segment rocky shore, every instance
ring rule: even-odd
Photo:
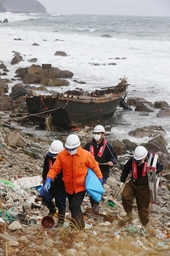
[[[41,204],[41,199],[37,190],[33,188],[21,186],[12,187],[23,178],[28,179],[32,177],[36,178],[41,176],[43,161],[45,155],[51,142],[55,138],[60,139],[64,142],[68,132],[63,133],[47,131],[25,130],[12,120],[9,113],[6,112],[1,115],[0,124],[0,227],[0,255],[44,255],[47,253],[52,256],[55,255],[81,255],[85,256],[112,255],[149,255],[169,255],[170,227],[170,206],[169,202],[170,194],[170,176],[168,167],[163,171],[161,185],[158,191],[158,205],[151,205],[150,210],[150,222],[148,230],[143,230],[138,218],[137,209],[134,201],[133,222],[123,227],[119,227],[119,222],[125,213],[121,204],[120,178],[121,166],[132,153],[136,145],[129,141],[111,141],[118,154],[118,166],[113,167],[111,176],[105,186],[105,193],[100,205],[100,215],[94,215],[91,211],[88,195],[85,198],[82,207],[86,224],[86,228],[82,231],[70,230],[69,225],[70,213],[68,208],[64,227],[45,230],[41,225],[41,220],[48,212],[47,208]],[[164,131],[159,127],[153,127],[157,131],[154,138],[145,145],[159,152],[161,160],[168,164],[169,155],[163,137]],[[87,139],[93,130],[89,126],[75,133],[80,136],[82,146],[86,143]],[[140,132],[147,134],[149,129],[144,128],[143,131],[137,130],[132,132],[139,136]],[[32,219],[36,221],[36,225],[28,222]],[[109,131],[105,134],[109,137]],[[26,213],[22,211],[26,208]],[[112,206],[109,202],[113,202]],[[55,219],[57,224],[57,216]]]
[[[56,68],[49,70],[46,79],[42,73],[42,67],[35,65],[16,71],[17,76],[12,79],[16,82],[9,94],[9,85],[11,82],[8,78],[8,68],[1,62],[0,67],[2,71],[0,81],[0,255],[44,255],[48,253],[49,256],[71,256],[78,255],[82,256],[131,255],[169,255],[170,248],[169,244],[170,238],[170,205],[169,201],[170,197],[170,155],[168,150],[169,146],[165,139],[166,131],[160,126],[148,126],[130,131],[129,135],[136,138],[147,137],[149,138],[147,142],[143,144],[148,150],[159,154],[159,159],[164,165],[160,185],[158,189],[158,205],[152,204],[150,208],[150,223],[148,229],[144,230],[140,223],[135,202],[134,201],[133,222],[123,227],[119,227],[119,222],[125,214],[121,202],[120,177],[121,167],[133,152],[137,144],[127,139],[119,140],[113,140],[111,134],[110,125],[106,126],[106,136],[114,147],[118,155],[118,164],[112,169],[111,176],[105,186],[105,193],[100,205],[100,214],[96,215],[92,214],[88,195],[86,195],[82,207],[86,224],[86,228],[82,231],[74,231],[69,228],[70,213],[68,208],[64,227],[45,230],[41,225],[41,220],[48,212],[47,208],[41,204],[41,199],[37,190],[31,186],[21,185],[15,185],[23,178],[30,179],[34,176],[34,181],[41,176],[43,161],[49,146],[53,139],[61,139],[64,143],[68,133],[75,132],[80,138],[82,147],[92,135],[92,127],[86,126],[76,131],[49,131],[37,129],[28,121],[21,122],[20,118],[27,114],[27,109],[25,103],[25,97],[30,93],[35,93],[35,87],[31,84],[35,84],[37,79],[38,90],[42,91],[48,89],[48,82],[53,81],[52,77],[61,82],[63,78],[68,83],[68,74],[70,79],[75,75],[69,71],[62,72]],[[141,98],[128,98],[128,104],[134,108],[137,112],[147,112],[154,111],[155,108],[160,108],[159,115],[168,115],[169,107],[168,103],[163,101],[152,104]],[[34,219],[36,223],[29,222],[30,219]],[[47,82],[41,85],[41,81]]]

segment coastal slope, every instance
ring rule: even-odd
[[[5,12],[22,13],[45,13],[47,12],[46,9],[39,1],[35,0],[0,0],[0,12]]]

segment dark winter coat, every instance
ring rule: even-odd
[[[63,179],[62,170],[56,177],[52,183],[51,186],[50,191],[52,195],[57,195],[64,194],[65,192],[64,181],[63,183],[62,177]],[[57,159],[52,158],[47,154],[44,161],[42,176],[43,180],[45,180],[48,172],[50,168],[50,164],[51,166],[55,161]]]
[[[96,139],[93,139],[85,145],[84,149],[87,149],[85,150],[90,151],[90,146],[91,144],[94,148],[94,155],[95,159],[99,164],[100,169],[103,175],[103,178],[107,179],[109,177],[110,173],[110,167],[107,165],[100,165],[100,163],[106,163],[110,161],[112,161],[115,165],[117,162],[117,155],[111,144],[107,141],[107,143],[105,147],[104,151],[101,157],[98,156],[99,149],[102,147],[105,139],[104,137],[100,143],[101,144],[97,144],[95,140]]]
[[[120,180],[121,182],[125,182],[126,179],[131,172],[132,170],[132,164],[134,160],[134,159],[132,156],[126,163],[123,168],[123,169]],[[143,170],[144,163],[140,165],[138,165],[138,178],[136,179],[133,178],[131,174],[131,178],[136,184],[145,185],[143,184],[148,184],[148,180],[147,173],[143,178],[142,174],[142,170]],[[160,173],[163,169],[163,164],[158,161],[156,165],[156,174]],[[147,162],[150,155],[148,152],[148,155],[146,159],[145,158],[145,162]],[[151,163],[152,165],[152,162]]]

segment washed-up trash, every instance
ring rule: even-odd
[[[42,187],[42,183],[41,185],[39,185],[31,187],[31,189],[36,189],[39,193]]]
[[[31,209],[35,208],[40,209],[41,207],[41,205],[39,204],[31,203]]]
[[[109,205],[112,209],[115,205],[114,202],[112,200],[108,200],[108,207]]]
[[[17,220],[17,218],[11,215],[8,211],[4,210],[0,210],[0,218],[1,216],[3,220],[7,222],[11,222],[12,221]]]
[[[28,222],[28,224],[32,225],[36,225],[37,223],[36,219],[30,219]]]
[[[163,233],[161,233],[163,232],[158,229],[155,229],[155,234],[158,239],[162,239],[163,240],[167,238],[167,235]]]
[[[5,221],[1,218],[0,217],[0,222],[3,223],[5,223]]]
[[[39,186],[41,186],[41,182],[42,178],[41,176],[35,176],[31,177],[25,177],[19,178],[14,181],[14,184],[16,187],[19,186],[23,188],[31,188]]]
[[[92,228],[92,224],[89,224],[85,223],[85,227],[84,228],[85,230],[90,229]]]
[[[166,245],[168,243],[159,241],[157,244],[157,246],[162,247]]]
[[[141,234],[145,236],[148,236],[148,232],[145,227],[138,225],[134,225],[130,226],[124,227],[124,230],[129,232],[130,233],[136,233]]]
[[[42,227],[46,229],[50,229],[54,227],[55,225],[55,221],[53,217],[49,215],[45,216],[44,216],[41,221],[41,223]]]
[[[9,181],[4,179],[0,179],[0,183],[1,182],[6,185],[8,185],[13,188],[15,187],[13,183]]]

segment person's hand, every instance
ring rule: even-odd
[[[52,179],[50,178],[46,178],[46,181],[43,187],[44,191],[48,192],[51,186]]]
[[[107,165],[111,167],[113,167],[113,165],[114,165],[112,161],[107,162]]]
[[[101,182],[102,185],[103,179],[102,178],[100,179],[99,177],[99,181]]]
[[[46,180],[44,179],[42,179],[41,182],[42,183],[44,184]]]

